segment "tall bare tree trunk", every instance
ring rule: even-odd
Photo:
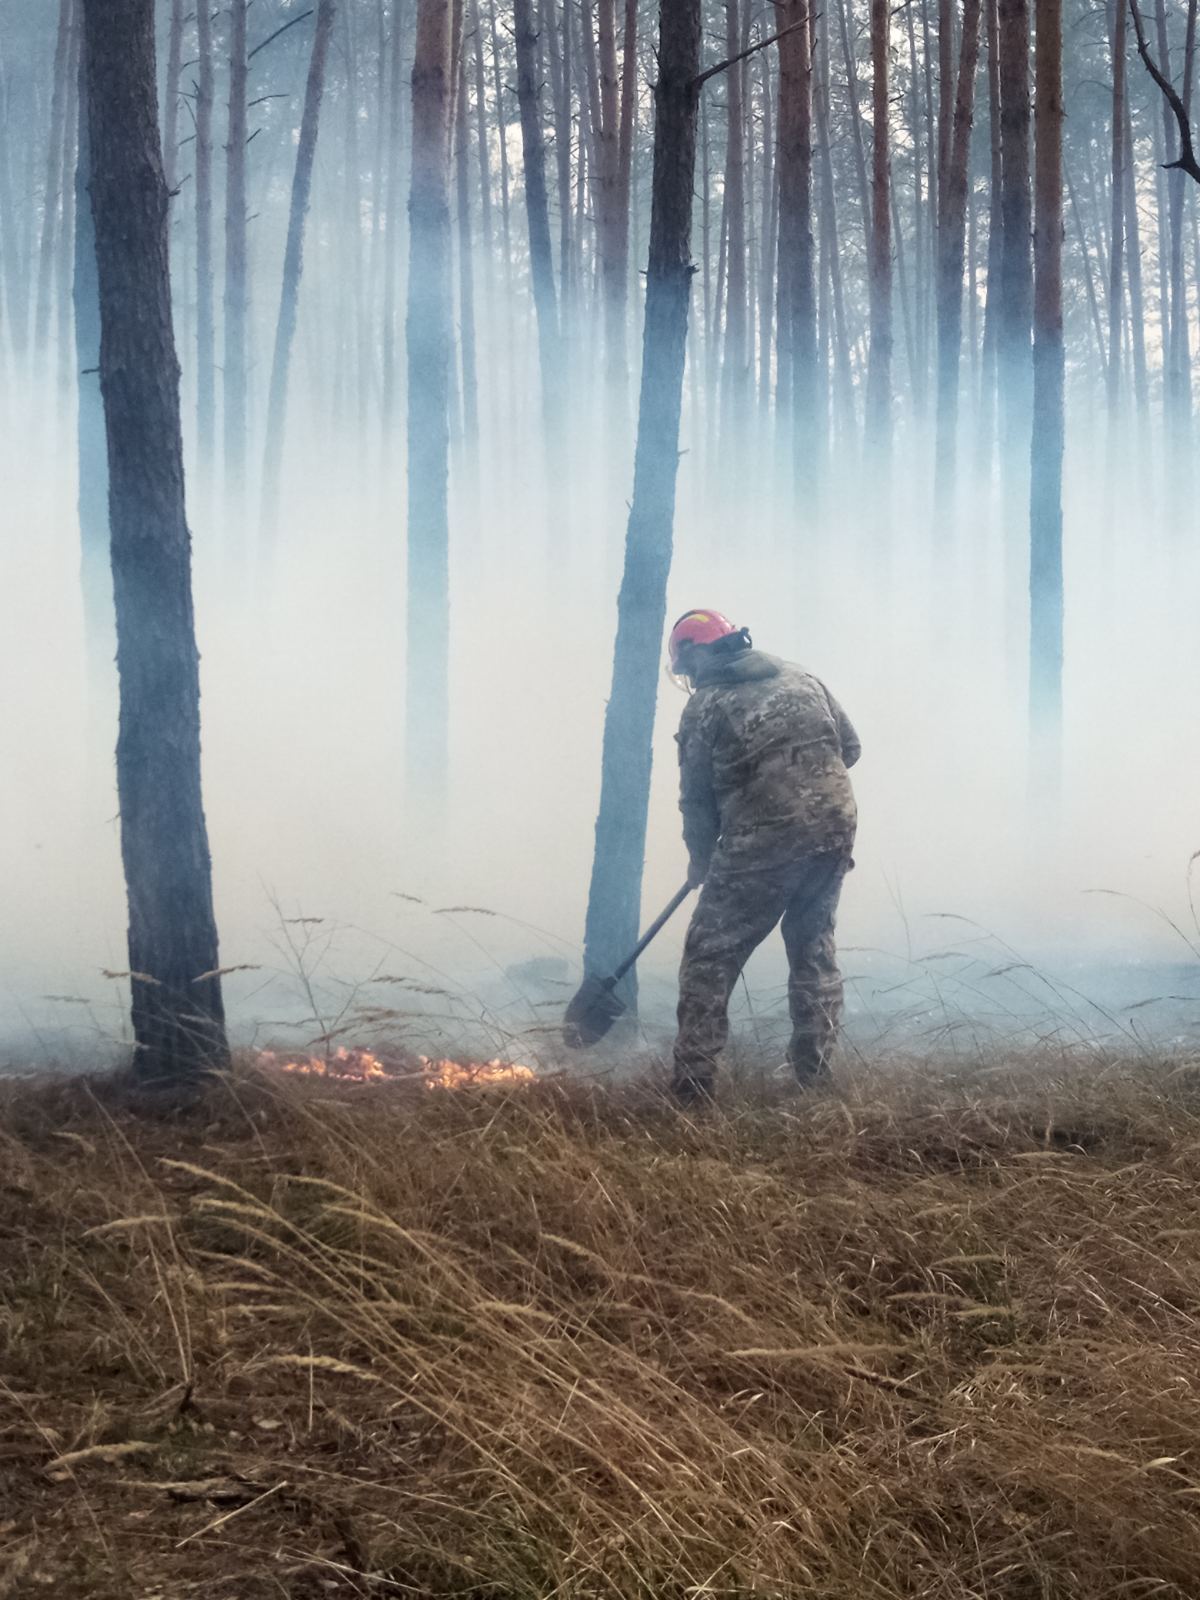
[[[997,348],[1004,444],[1010,469],[1018,459],[1028,460],[1030,413],[1032,296],[1030,162],[1029,23],[1028,0],[998,0],[1002,162],[1001,204],[1002,242],[999,281]]]
[[[1124,264],[1125,162],[1126,73],[1126,0],[1113,0],[1110,15],[1110,48],[1112,72],[1111,154],[1111,239],[1109,263],[1107,400],[1110,422],[1114,427],[1122,396],[1122,345],[1124,314],[1123,268]],[[1111,466],[1114,458],[1111,449],[1108,458]]]
[[[224,480],[226,496],[238,501],[244,491],[247,423],[247,344],[248,306],[246,166],[247,124],[247,20],[249,0],[231,0],[230,60],[226,162],[226,239],[224,305],[223,421],[224,442]]]
[[[536,36],[531,0],[514,0],[515,42],[518,68],[517,91],[521,120],[526,208],[529,237],[531,277],[538,331],[544,422],[548,455],[555,471],[561,468],[560,447],[564,432],[563,410],[567,397],[552,255],[545,173],[545,157],[536,66]]]
[[[268,570],[273,559],[278,520],[282,462],[286,425],[289,376],[303,266],[304,236],[309,204],[328,53],[336,8],[335,0],[319,0],[296,157],[269,392],[261,496],[260,519],[262,534],[261,558]]]
[[[680,424],[692,266],[690,243],[696,151],[697,91],[701,35],[701,0],[661,0],[651,229],[634,483],[621,584],[611,693],[605,713],[600,800],[585,932],[585,968],[592,973],[608,973],[636,941],[649,802],[654,717],[666,617],[666,592],[671,563]]]
[[[892,437],[892,362],[893,346],[889,106],[889,49],[890,15],[888,0],[870,0],[873,110],[871,231],[868,270],[870,313],[870,349],[867,381],[865,443],[876,464],[885,469],[890,460]]]
[[[400,7],[396,3],[392,12],[388,54],[390,60],[388,108],[386,230],[384,240],[382,362],[382,395],[381,420],[385,455],[396,425],[397,397],[399,388],[398,323],[402,181],[404,164],[403,139],[402,29]]]
[[[1138,206],[1131,109],[1126,95],[1124,126],[1124,179],[1125,233],[1127,244],[1127,269],[1129,286],[1135,406],[1139,420],[1144,422],[1148,408],[1148,376],[1145,334],[1145,311],[1141,251],[1141,230]]]
[[[953,499],[956,477],[966,204],[979,36],[980,0],[965,0],[957,90],[954,101],[953,126],[944,148],[946,164],[939,198],[937,310],[938,325],[937,418],[935,474],[935,500],[943,512]]]
[[[426,821],[440,816],[447,791],[448,726],[449,536],[448,511],[450,362],[453,344],[450,305],[451,238],[449,120],[452,84],[451,9],[443,0],[418,0],[416,43],[412,77],[412,170],[409,206],[409,266],[406,316],[408,509],[406,728],[406,781],[410,801]]]
[[[623,237],[621,171],[621,103],[616,40],[616,0],[597,0],[599,53],[599,106],[600,118],[597,141],[599,159],[597,228],[603,307],[606,379],[617,418],[623,412],[628,375],[625,322],[627,261]]]
[[[197,73],[195,83],[195,193],[196,347],[197,450],[203,482],[211,472],[215,451],[215,369],[214,280],[212,258],[212,124],[214,101],[214,68],[210,10],[205,4],[197,7]]]
[[[1033,793],[1051,804],[1059,797],[1061,760],[1063,632],[1062,481],[1064,445],[1064,364],[1062,275],[1063,202],[1062,153],[1063,96],[1062,83],[1062,0],[1036,0],[1036,190],[1033,393],[1030,511],[1030,684],[1031,774]]]
[[[463,407],[464,444],[472,473],[478,465],[479,418],[472,227],[471,223],[468,143],[469,131],[466,54],[465,47],[461,50],[455,121],[455,144],[459,285],[459,337],[461,356],[461,380]]]
[[[822,472],[816,433],[818,416],[817,317],[812,218],[812,79],[807,0],[782,0],[775,14],[783,31],[779,41],[780,77],[778,155],[779,182],[778,303],[777,335],[781,370],[787,383],[782,416],[801,514],[813,516]]]
[[[178,137],[179,87],[181,71],[183,27],[184,23],[183,0],[170,0],[168,44],[163,100],[163,153],[165,178],[169,196],[175,191],[178,159]]]
[[[121,840],[129,907],[129,958],[136,1068],[143,1077],[165,1078],[222,1066],[228,1062],[206,824],[201,797],[199,676],[193,614],[179,406],[179,371],[172,330],[167,231],[168,203],[157,118],[152,0],[83,0],[92,205],[101,323],[100,378],[106,421],[112,568],[116,608],[120,717],[117,763]]]
[[[747,297],[745,201],[745,127],[743,63],[736,63],[725,73],[727,122],[723,199],[726,222],[726,301],[724,351],[721,379],[725,431],[735,433],[738,420],[744,418],[747,369]],[[740,0],[725,0],[726,33],[725,44],[727,58],[733,59],[741,49]],[[800,161],[805,158],[798,144],[789,150],[789,161]],[[736,437],[729,437],[728,446],[736,451]],[[808,162],[811,169],[810,140]],[[806,43],[802,48],[807,60]]]
[[[69,91],[70,64],[69,60],[74,0],[60,0],[53,67],[52,93],[43,195],[42,226],[39,244],[34,329],[34,349],[43,352],[49,340],[53,295],[53,276],[63,203],[62,172]]]
[[[1003,245],[1002,198],[1002,149],[997,0],[984,0],[990,143],[988,242],[980,389],[976,438],[976,471],[982,479],[990,476],[994,454],[998,373],[999,309],[999,291]]]

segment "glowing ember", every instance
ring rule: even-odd
[[[427,1089],[456,1089],[473,1086],[500,1086],[524,1084],[533,1080],[536,1075],[532,1069],[524,1065],[506,1063],[498,1059],[485,1063],[461,1063],[448,1060],[431,1060],[422,1056],[421,1061]]]
[[[345,1083],[419,1078],[428,1090],[524,1085],[534,1080],[537,1074],[529,1067],[496,1059],[486,1062],[460,1062],[444,1059],[418,1058],[419,1071],[414,1073],[401,1064],[387,1066],[375,1055],[364,1048],[340,1048],[326,1056],[286,1057],[272,1051],[260,1052],[260,1065],[302,1076],[322,1077]]]

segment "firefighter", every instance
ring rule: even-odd
[[[803,669],[754,650],[749,632],[713,610],[694,610],[677,621],[668,640],[671,671],[691,692],[678,732],[683,830],[689,857],[689,881],[702,890],[686,938],[681,971],[673,1088],[686,1105],[712,1098],[718,1055],[728,1036],[728,1004],[737,978],[752,953],[780,922],[789,964],[788,994],[792,1028],[787,1060],[802,1085],[826,1078],[842,1012],[843,988],[836,957],[835,918],[844,875],[853,865],[856,806],[847,770],[860,758],[860,741],[843,709],[820,681]]]

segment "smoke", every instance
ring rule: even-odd
[[[375,217],[382,167],[359,186],[360,250],[347,241],[345,84],[333,74],[322,115],[289,407],[276,564],[266,573],[258,557],[254,485],[239,509],[195,458],[193,247],[186,205],[172,229],[202,676],[205,794],[224,964],[230,1011],[240,1039],[309,1036],[322,1023],[353,1029],[357,1007],[387,1004],[399,1030],[512,1032],[531,1049],[578,971],[632,461],[632,436],[605,420],[598,322],[573,309],[567,327],[572,400],[565,457],[546,464],[519,182],[520,138],[510,122],[506,144],[514,173],[512,265],[476,260],[482,446],[477,463],[459,440],[452,467],[450,799],[436,818],[419,804],[422,774],[404,772],[405,492],[402,411],[383,425],[380,314],[390,248],[402,307],[404,248]],[[860,836],[839,929],[859,1016],[1019,1016],[1022,1026],[1094,1009],[1067,998],[1061,979],[1127,1019],[1139,1000],[1138,1027],[1166,1036],[1195,1021],[1200,965],[1168,918],[1192,936],[1186,863],[1199,844],[1200,751],[1190,735],[1188,693],[1200,676],[1194,609],[1200,559],[1184,473],[1157,424],[1095,425],[1096,392],[1075,372],[1069,390],[1065,556],[1067,596],[1062,800],[1056,809],[1031,802],[1025,678],[1025,543],[1002,527],[997,486],[972,477],[971,407],[965,401],[959,502],[947,525],[931,513],[932,441],[901,407],[891,485],[849,454],[832,453],[817,514],[799,508],[771,425],[748,392],[745,417],[714,419],[703,348],[687,374],[669,618],[694,605],[716,606],[752,630],[759,647],[802,663],[827,681],[861,731]],[[0,393],[0,454],[9,536],[0,542],[0,664],[4,685],[7,780],[0,788],[0,1052],[90,1061],[123,1036],[126,958],[113,767],[115,696],[86,673],[74,477],[74,397],[55,388],[49,356],[31,370],[7,358]],[[298,104],[263,99],[251,173],[251,465],[258,461]],[[644,896],[647,917],[669,898],[686,872],[675,801],[674,725],[683,702],[661,685]],[[643,963],[650,1017],[666,1017],[685,919],[676,919]],[[293,29],[256,93],[302,83],[305,42]],[[751,994],[777,1006],[781,958],[769,947],[750,966]],[[645,255],[648,159],[638,150],[634,264]],[[384,152],[382,130],[350,108],[365,163]],[[534,959],[568,963],[530,978],[506,970]],[[1083,311],[1072,307],[1074,349],[1082,346]]]

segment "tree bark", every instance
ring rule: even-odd
[[[545,156],[536,71],[536,38],[531,0],[514,0],[515,43],[517,58],[517,92],[520,111],[532,287],[538,331],[543,411],[547,450],[553,471],[561,467],[560,445],[564,434],[563,408],[567,398],[553,266],[545,172]]]
[[[381,419],[385,453],[396,428],[399,357],[397,353],[398,283],[400,264],[401,201],[403,169],[403,117],[404,95],[401,70],[402,38],[400,6],[395,3],[392,14],[388,54],[390,58],[387,155],[387,216],[384,243],[383,325],[381,351],[383,376]]]
[[[1131,110],[1126,94],[1124,126],[1124,177],[1125,232],[1127,244],[1127,272],[1129,284],[1134,390],[1136,410],[1140,421],[1145,419],[1148,407],[1148,377],[1145,332],[1145,311],[1141,251],[1141,231],[1138,207]]]
[[[467,76],[465,43],[461,52],[459,68],[459,90],[456,101],[455,149],[459,284],[459,335],[461,358],[461,381],[463,408],[464,445],[472,474],[477,467],[479,431],[478,383],[476,350],[473,251],[470,203],[470,182],[468,148],[469,124],[467,101]]]
[[[1126,73],[1126,0],[1113,0],[1110,31],[1112,78],[1111,143],[1111,241],[1109,263],[1107,400],[1110,423],[1115,425],[1122,394],[1122,348],[1124,313],[1123,269],[1124,265],[1125,161]],[[1111,467],[1114,459],[1111,449],[1108,458]]]
[[[122,852],[129,902],[129,954],[136,1069],[145,1077],[167,1079],[228,1063],[206,825],[201,796],[199,674],[194,628],[179,405],[179,371],[172,330],[167,231],[168,203],[157,120],[152,0],[83,0],[92,205],[101,324],[100,383],[105,409],[120,706],[117,770]]]
[[[329,49],[336,8],[335,0],[319,0],[297,148],[269,391],[260,509],[261,557],[267,571],[273,562],[278,519],[283,449],[286,427],[289,376],[303,266],[304,240]]]
[[[195,82],[195,204],[196,338],[197,350],[196,387],[197,453],[203,475],[211,471],[215,449],[215,364],[214,285],[212,257],[212,122],[214,102],[214,69],[210,10],[203,3],[197,7],[197,74]]]
[[[1030,681],[1031,773],[1034,791],[1053,803],[1060,788],[1063,644],[1062,485],[1064,442],[1064,369],[1062,267],[1063,208],[1062,143],[1063,106],[1061,0],[1036,0],[1036,199],[1033,373],[1033,413],[1030,502]]]
[[[585,935],[585,970],[607,974],[637,939],[652,760],[652,737],[666,613],[666,592],[671,563],[680,424],[692,265],[690,243],[695,162],[701,27],[701,0],[661,0],[651,225],[633,497],[628,522],[611,691],[605,714],[600,799]]]
[[[989,207],[986,289],[984,307],[981,377],[976,436],[976,470],[981,479],[990,476],[995,442],[998,371],[999,295],[1003,241],[1002,200],[1002,150],[997,0],[984,0],[990,140]]]
[[[616,0],[597,0],[599,55],[599,102],[600,120],[596,138],[599,156],[597,228],[603,308],[606,379],[618,417],[624,405],[628,374],[625,328],[627,259],[623,237],[621,171],[621,102],[616,40]]]
[[[62,188],[62,170],[69,89],[69,53],[74,0],[60,0],[53,68],[52,94],[43,195],[42,224],[39,247],[34,329],[34,349],[43,352],[48,342],[52,310],[53,272],[63,199]]]
[[[75,225],[73,286],[75,367],[77,376],[77,503],[80,533],[80,568],[86,659],[89,693],[103,703],[115,654],[112,569],[108,509],[108,470],[104,404],[100,384],[101,321],[94,224],[89,190],[91,156],[86,96],[87,92],[86,57],[81,50],[78,71],[79,133],[75,179]]]
[[[867,382],[865,444],[875,463],[885,470],[890,462],[892,438],[892,362],[893,346],[889,110],[889,46],[890,16],[888,0],[870,0],[873,107],[871,232],[869,255],[870,349]]]
[[[247,411],[247,338],[248,312],[246,168],[247,122],[247,20],[249,0],[231,0],[230,64],[226,156],[226,237],[224,305],[223,428],[224,444],[224,477],[226,496],[239,501],[245,486]]]
[[[165,179],[169,195],[174,195],[178,158],[178,133],[179,87],[181,68],[183,24],[183,0],[170,0],[168,43],[163,102],[163,151]]]
[[[727,119],[723,200],[726,223],[726,285],[724,347],[721,381],[724,426],[730,454],[737,452],[736,428],[746,411],[744,406],[747,371],[747,284],[746,267],[744,63],[736,63],[724,73]],[[725,44],[727,59],[735,58],[741,47],[740,0],[725,0]],[[788,161],[804,160],[794,128],[799,112],[786,124],[793,134]],[[811,139],[804,141],[811,170]],[[780,47],[806,32],[801,29]],[[790,248],[786,266],[791,266]],[[802,50],[807,60],[807,45]]]
[[[980,0],[964,0],[959,69],[951,135],[945,147],[946,170],[939,190],[937,312],[938,321],[937,420],[935,471],[935,500],[943,512],[953,499],[956,475],[966,206],[979,34]]]
[[[1028,0],[998,0],[1002,159],[1001,192],[1002,242],[998,306],[997,355],[1004,445],[1010,481],[1018,460],[1028,461],[1030,415],[1032,294],[1030,166],[1029,19]]]
[[[449,390],[451,351],[450,272],[449,118],[451,94],[451,10],[444,0],[418,0],[416,44],[412,76],[412,170],[409,206],[409,264],[406,333],[407,361],[408,542],[407,597],[406,745],[408,794],[424,818],[435,819],[444,807],[447,785],[449,578],[448,480],[449,468]]]
[[[813,516],[822,472],[816,431],[818,419],[817,316],[812,217],[812,68],[807,22],[809,0],[782,0],[775,12],[782,34],[779,40],[780,84],[778,153],[779,177],[779,234],[778,255],[779,297],[777,337],[787,384],[783,424],[789,431],[788,446],[801,514]]]

